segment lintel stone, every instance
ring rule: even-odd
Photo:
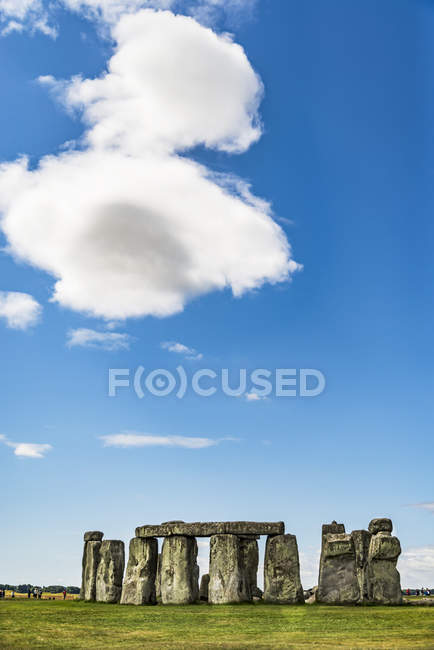
[[[158,525],[147,525],[136,527],[136,537],[169,537],[174,535],[178,535],[196,537],[209,537],[218,534],[230,534],[242,536],[257,535],[277,535],[284,534],[284,522],[254,522],[236,521],[234,522],[196,522],[192,523],[174,522]]]

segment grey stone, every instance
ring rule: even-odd
[[[263,591],[257,586],[252,589],[252,596],[253,600],[262,600],[263,598]]]
[[[400,543],[397,537],[392,537],[388,531],[384,531],[372,536],[369,549],[369,598],[371,602],[382,604],[401,604],[402,600],[402,596],[400,580],[400,575],[396,567],[397,561],[401,551]]]
[[[391,533],[393,529],[393,525],[391,519],[387,518],[377,518],[372,520],[369,524],[368,529],[371,534],[375,535],[380,532],[386,532]]]
[[[208,601],[208,593],[210,578],[209,574],[205,574],[201,577],[199,593],[199,597],[201,601]]]
[[[146,525],[137,527],[135,533],[137,537],[167,537],[175,535],[198,537],[208,537],[218,534],[231,534],[243,536],[248,535],[261,535],[284,534],[284,522],[249,522],[237,521],[235,522],[196,522],[192,523],[174,522],[170,522],[159,525]]]
[[[96,597],[96,579],[98,566],[100,558],[100,553],[101,541],[86,541],[84,545],[82,564],[82,583],[80,593],[80,598],[89,601],[94,601]]]
[[[161,553],[159,553],[158,556],[157,564],[156,585],[156,596],[157,600],[161,600]]]
[[[259,558],[258,542],[254,539],[246,537],[240,537],[241,562],[244,567],[244,574],[251,594],[253,597],[253,592],[257,587],[257,577]]]
[[[317,595],[318,602],[333,604],[348,604],[357,603],[360,598],[359,586],[356,569],[356,556],[353,538],[350,534],[340,533],[328,533],[323,536],[322,550],[320,562],[319,581]]]
[[[90,541],[102,541],[104,533],[100,531],[88,531],[84,533],[84,540],[85,542]]]
[[[244,552],[242,548],[242,542],[238,536],[230,534],[219,534],[211,536],[210,543],[210,552],[209,573],[210,577],[208,594],[209,602],[213,604],[234,603],[247,601],[251,600],[250,586],[247,579],[244,561]]]
[[[179,535],[165,538],[163,543],[161,555],[161,596],[163,604],[190,604],[197,601],[199,594],[198,583],[197,554],[197,544],[195,538]]]
[[[100,558],[96,578],[96,600],[99,602],[116,603],[120,601],[122,590],[122,583],[125,561],[124,541],[116,540],[105,540],[101,542],[100,551]]]
[[[356,573],[359,586],[359,603],[367,602],[369,599],[369,577],[368,564],[370,543],[372,534],[365,530],[356,530],[351,533],[355,549],[356,569]]]
[[[267,538],[264,565],[264,601],[283,604],[304,603],[304,597],[303,590],[300,579],[300,568],[297,541],[295,535],[288,534],[284,535],[272,536]]]
[[[121,604],[132,604],[137,605],[156,604],[156,579],[158,555],[158,543],[156,538],[148,538],[144,539],[136,537],[130,540],[129,551],[129,557],[125,576],[122,587]]]
[[[331,524],[323,524],[322,527],[322,537],[324,540],[324,536],[328,534],[340,534],[345,533],[345,527],[343,523],[337,523],[337,522],[333,520]]]

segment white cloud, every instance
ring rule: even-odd
[[[161,345],[162,348],[174,353],[180,354],[184,356],[188,359],[195,360],[199,360],[203,358],[203,354],[198,352],[196,349],[187,346],[181,343],[173,341],[169,341],[167,342],[162,342]]]
[[[35,325],[39,321],[42,311],[41,305],[29,294],[18,292],[10,292],[0,291],[0,317],[6,321],[8,327],[10,328],[23,330]]]
[[[257,392],[253,391],[244,394],[245,399],[250,402],[257,401],[265,400],[267,398],[264,396],[260,396]]]
[[[423,503],[411,504],[411,507],[413,507],[426,510],[434,514],[434,502],[425,502]]]
[[[412,547],[404,550],[398,561],[398,569],[401,575],[401,584],[403,588],[419,588],[422,586],[434,586],[434,545],[428,545],[420,547]]]
[[[242,48],[225,35],[220,36],[187,17],[147,10],[123,17],[112,33],[118,44],[102,78],[59,82],[44,78],[70,109],[79,109],[88,127],[84,150],[70,150],[41,160],[38,168],[30,170],[25,159],[0,167],[0,209],[3,213],[2,227],[9,241],[9,252],[56,277],[53,299],[65,307],[112,320],[149,315],[166,316],[182,311],[187,301],[211,291],[230,288],[236,297],[267,283],[286,281],[300,267],[291,258],[291,249],[282,230],[271,217],[269,204],[252,196],[247,185],[228,176],[218,177],[200,165],[175,153],[198,144],[230,152],[244,151],[261,135],[257,110],[263,89]]]
[[[223,440],[230,440],[229,438],[219,439],[214,439],[199,437],[171,436],[166,436],[148,435],[131,432],[101,436],[100,439],[104,441],[104,446],[109,447],[133,448],[154,446],[173,447],[177,447],[193,449],[200,449],[215,446]]]
[[[75,346],[102,349],[110,351],[114,351],[122,349],[129,349],[130,341],[130,337],[128,334],[124,333],[97,331],[85,328],[81,328],[77,329],[69,330],[67,337],[67,347],[73,347]]]
[[[0,435],[0,441],[6,445],[14,449],[14,454],[19,457],[34,458],[44,458],[45,454],[53,448],[50,444],[32,443],[18,443],[8,440],[5,435]]]

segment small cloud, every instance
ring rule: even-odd
[[[126,432],[124,433],[100,436],[103,441],[105,447],[134,448],[155,446],[172,447],[176,447],[192,449],[200,449],[215,446],[224,440],[231,440],[230,438],[214,439],[199,437],[171,436],[146,435],[133,432]]]
[[[268,399],[264,396],[259,395],[258,393],[254,391],[250,391],[250,392],[244,394],[245,399],[250,402],[264,400]]]
[[[131,338],[128,334],[115,332],[102,332],[90,329],[82,328],[70,330],[67,336],[67,347],[83,347],[101,349],[111,351],[115,351],[123,349],[129,349]]]
[[[35,325],[39,321],[42,310],[41,305],[30,295],[26,293],[16,292],[0,291],[0,318],[3,318],[9,328],[23,330]]]
[[[19,457],[34,458],[44,458],[46,453],[52,449],[52,446],[49,444],[33,443],[18,443],[8,440],[5,435],[0,435],[0,441],[9,447],[14,448],[14,455]]]
[[[171,341],[161,342],[161,348],[169,351],[175,353],[180,354],[191,360],[199,360],[203,358],[203,354],[198,352],[196,349],[187,346],[179,342]]]
[[[434,514],[434,502],[421,502],[423,503],[410,504],[410,507],[412,507],[426,510]]]

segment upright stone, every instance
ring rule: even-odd
[[[375,535],[380,532],[385,532],[391,534],[393,529],[393,525],[391,519],[387,518],[376,518],[371,520],[368,527],[369,532],[373,535]]]
[[[296,536],[289,534],[273,536],[267,538],[265,554],[264,569],[264,601],[283,604],[304,603],[304,594],[300,579],[300,570],[299,557]]]
[[[354,530],[351,534],[353,540],[355,552],[356,573],[359,587],[359,602],[361,603],[368,602],[370,597],[368,561],[369,557],[369,548],[372,534],[365,530]]]
[[[246,538],[240,538],[241,561],[244,568],[244,574],[247,582],[250,598],[256,593],[257,585],[257,576],[259,557],[258,543],[256,539]]]
[[[402,597],[400,581],[400,575],[396,567],[397,561],[401,551],[400,543],[398,538],[391,536],[390,532],[386,531],[382,531],[372,536],[369,549],[369,589],[370,587],[369,599],[373,602],[381,604],[400,604],[402,601]]]
[[[132,604],[137,605],[156,604],[156,579],[158,555],[158,543],[156,538],[140,538],[136,537],[130,540],[129,551],[129,557],[125,576],[122,587],[121,604]]]
[[[157,601],[161,600],[161,553],[159,553],[158,556],[157,564],[156,585],[156,595]]]
[[[238,536],[230,534],[217,534],[210,538],[209,586],[208,597],[209,602],[213,604],[234,603],[247,601],[251,600],[251,592],[246,573],[246,568],[244,562],[244,552],[242,546],[242,542]]]
[[[209,574],[205,574],[201,577],[199,593],[199,597],[201,601],[208,601],[208,594],[209,588],[210,576]]]
[[[89,601],[94,601],[96,597],[96,578],[100,555],[100,550],[103,533],[98,531],[89,531],[84,534],[84,548],[82,562],[82,581],[80,593],[80,598]]]
[[[197,546],[196,539],[192,537],[188,537],[179,535],[165,538],[163,543],[161,555],[161,596],[163,604],[190,604],[197,601],[199,596],[197,562]]]
[[[124,541],[116,540],[105,540],[101,542],[100,551],[100,558],[96,578],[96,600],[99,602],[116,603],[120,601],[122,590],[122,583],[125,561]]]
[[[332,604],[351,604],[359,602],[359,586],[356,568],[355,546],[351,535],[343,533],[324,533],[322,541],[322,549],[320,562],[319,579],[317,595],[317,601]]]

